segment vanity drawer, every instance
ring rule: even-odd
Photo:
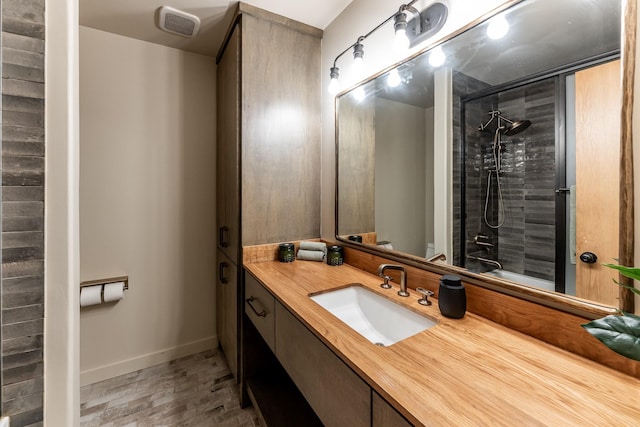
[[[275,334],[274,330],[275,324],[275,299],[254,277],[247,273],[245,276],[245,312],[256,328],[271,350],[275,352]]]
[[[324,425],[328,427],[371,427],[371,388],[343,362],[293,315],[277,301],[276,303],[276,356],[291,378]]]

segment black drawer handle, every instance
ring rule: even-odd
[[[230,245],[226,238],[226,234],[229,230],[229,226],[223,226],[219,228],[219,245],[224,248],[229,247]]]
[[[230,265],[226,262],[221,262],[219,265],[219,279],[220,283],[225,284],[229,283],[229,281],[225,276],[225,269]]]
[[[253,301],[258,301],[256,297],[251,296],[245,300],[247,302],[249,306],[256,315],[260,317],[266,317],[267,313],[264,309],[259,310],[261,311],[256,310],[256,309],[253,304]]]

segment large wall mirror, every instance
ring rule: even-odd
[[[630,99],[624,98],[621,81],[622,0],[528,0],[512,3],[488,19],[337,96],[337,200],[336,215],[338,239],[371,250],[399,256],[428,266],[438,266],[517,293],[548,296],[549,301],[590,302],[602,307],[621,307],[618,287],[612,283],[613,271],[602,266],[620,259],[620,198],[621,106]],[[502,24],[502,35],[493,30]]]

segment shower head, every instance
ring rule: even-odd
[[[486,123],[480,125],[477,129],[484,132],[494,132],[488,129],[488,127],[497,117],[497,127],[495,131],[497,136],[498,134],[502,135],[513,136],[527,129],[531,124],[531,120],[523,120],[513,121],[507,118],[498,110],[495,110],[488,113],[491,117]],[[507,122],[502,125],[501,121]]]
[[[531,121],[529,120],[519,120],[521,121],[517,121],[511,122],[509,126],[504,129],[503,134],[508,136],[512,136],[517,134],[525,130],[531,125]]]

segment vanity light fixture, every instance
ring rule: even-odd
[[[338,77],[340,73],[336,63],[344,54],[353,49],[355,75],[359,78],[363,66],[364,48],[363,41],[379,29],[392,20],[394,21],[394,31],[395,35],[394,46],[397,50],[405,51],[410,47],[416,46],[437,33],[445,24],[448,14],[448,7],[442,3],[436,2],[421,11],[412,6],[419,0],[413,0],[406,4],[400,6],[399,10],[363,36],[358,37],[356,42],[337,55],[330,70],[329,92],[334,95],[338,93],[339,89]],[[410,20],[408,14],[411,14]]]
[[[406,32],[407,28],[407,21],[405,12],[401,10],[394,16],[394,29],[395,31],[394,48],[397,52],[402,53],[409,49],[410,41],[408,37]]]
[[[340,91],[340,87],[338,79],[339,77],[339,69],[336,67],[332,67],[330,71],[330,81],[328,89],[330,94],[334,95],[338,93]]]
[[[487,28],[487,33],[488,37],[494,40],[500,39],[506,35],[509,29],[509,23],[503,15],[499,15],[491,19]]]

